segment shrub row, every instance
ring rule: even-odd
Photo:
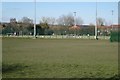
[[[111,32],[110,39],[111,42],[120,42],[120,31],[113,31],[115,32]]]

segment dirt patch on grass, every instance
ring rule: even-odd
[[[4,73],[14,71],[21,70],[25,68],[30,67],[23,64],[2,64],[2,73]]]

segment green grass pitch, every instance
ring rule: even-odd
[[[111,43],[107,40],[99,40],[71,39],[38,39],[18,38],[3,38],[2,40],[2,44],[3,72],[2,77],[5,78],[85,78],[83,77],[88,78],[92,77],[95,78],[102,78],[111,77],[118,74],[118,43]]]

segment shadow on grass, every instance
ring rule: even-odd
[[[29,66],[26,66],[22,64],[2,64],[2,73],[4,73],[14,71],[21,70],[28,67]]]
[[[114,76],[110,78],[4,78],[1,80],[120,80],[120,78],[119,77],[115,75],[116,76]]]
[[[120,76],[118,75],[113,75],[115,76],[111,77],[108,79],[106,80],[120,80]]]

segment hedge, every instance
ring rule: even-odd
[[[110,37],[110,41],[113,42],[120,42],[120,31],[115,31],[117,32],[111,32]]]

